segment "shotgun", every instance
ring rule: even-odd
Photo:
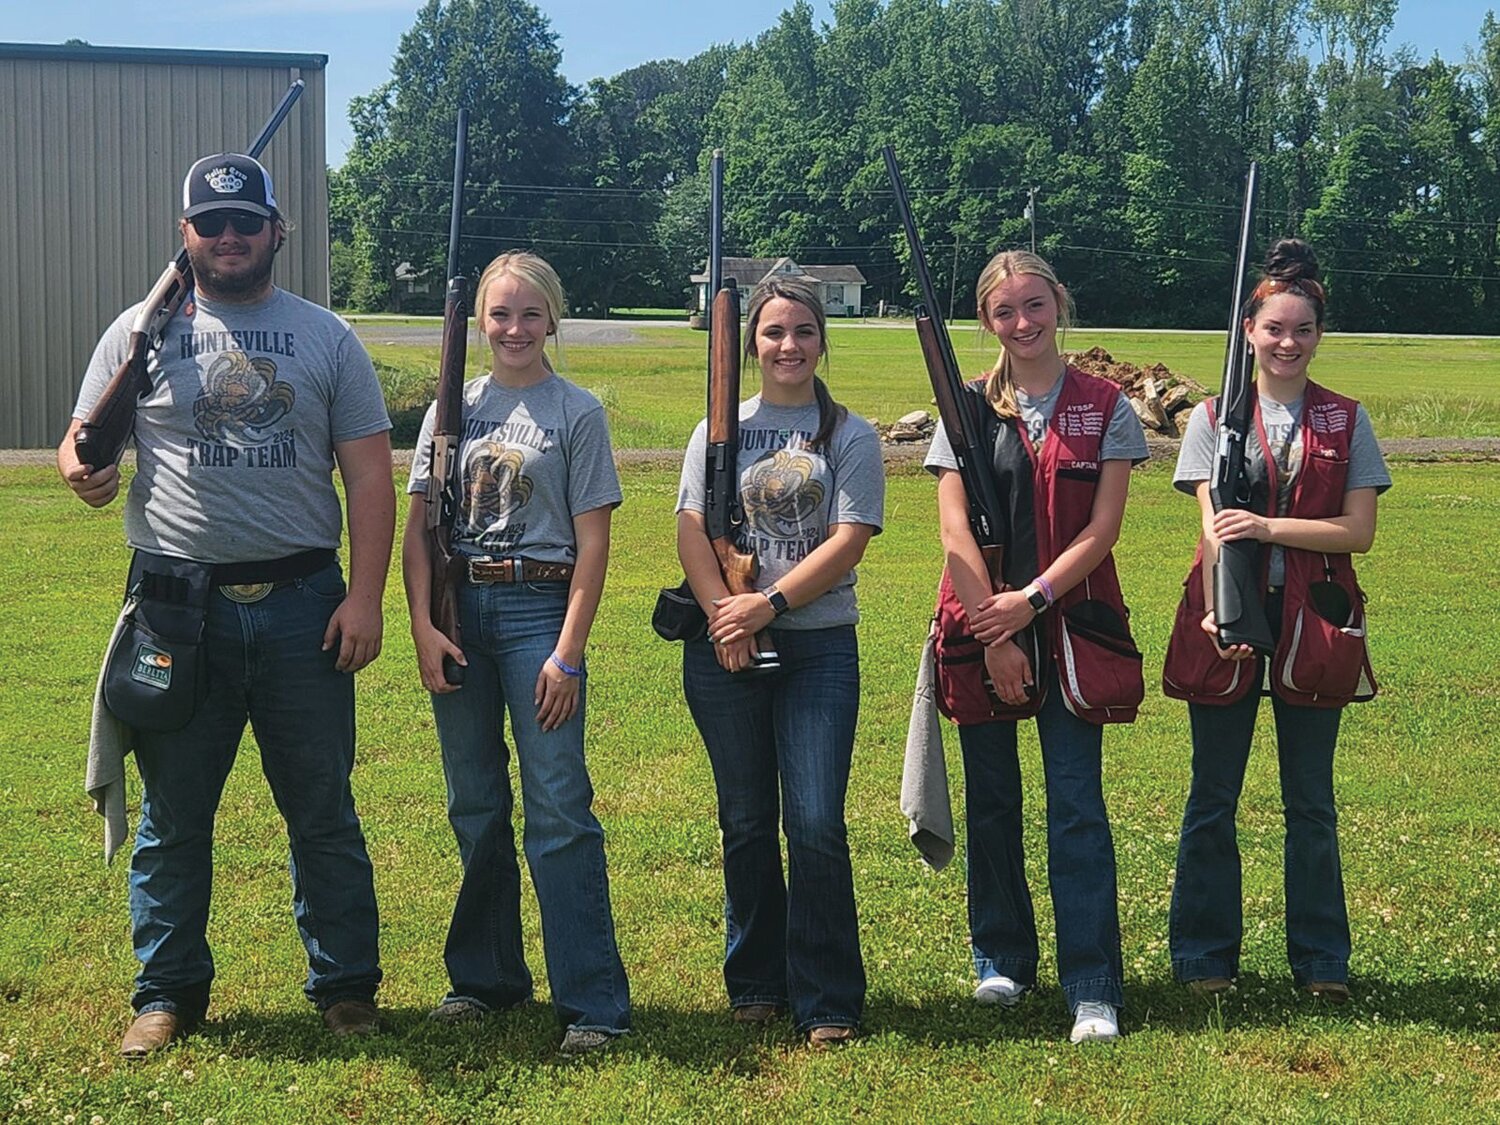
[[[904,229],[921,297],[915,320],[919,342],[943,426],[957,462],[968,502],[970,527],[983,556],[993,590],[1001,587],[1000,567],[1004,542],[1000,517],[1001,509],[990,467],[985,463],[984,428],[974,409],[973,398],[964,392],[964,383],[939,306],[905,187],[892,146],[886,145],[883,153],[898,212]]]
[[[709,289],[711,300],[708,352],[705,525],[726,585],[732,594],[754,593],[758,564],[754,556],[738,549],[734,541],[735,531],[743,522],[738,461],[741,368],[739,299],[735,281],[722,278],[723,151],[714,150],[711,168],[711,219],[709,265]],[[757,633],[751,657],[751,670],[779,668],[779,656],[767,633]]]
[[[1252,483],[1246,469],[1246,445],[1254,414],[1253,356],[1244,331],[1245,278],[1247,273],[1259,175],[1258,163],[1251,162],[1246,178],[1240,233],[1233,280],[1225,370],[1219,403],[1217,436],[1209,491],[1215,512],[1228,508],[1252,509]],[[1220,543],[1217,561],[1213,569],[1214,613],[1221,648],[1243,643],[1268,656],[1275,649],[1259,589],[1262,545],[1252,538]]]
[[[78,461],[93,471],[116,464],[133,430],[138,401],[153,388],[149,360],[161,348],[166,327],[193,286],[192,268],[185,247],[165,269],[141,305],[130,330],[127,355],[75,435],[75,450]],[[244,154],[258,159],[304,90],[304,80],[296,79]]]
[[[433,625],[456,645],[461,645],[457,592],[465,578],[465,556],[453,550],[452,537],[462,489],[462,468],[457,457],[461,440],[467,325],[467,279],[462,273],[459,259],[467,153],[468,109],[459,109],[457,121],[444,315],[440,359],[440,370],[425,497],[425,517],[431,557],[431,589],[430,612]],[[444,656],[443,669],[446,683],[457,686],[464,682],[464,668],[452,656]]]

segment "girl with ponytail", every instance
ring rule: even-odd
[[[1391,482],[1364,407],[1309,380],[1308,368],[1324,332],[1326,297],[1313,249],[1298,239],[1281,239],[1270,248],[1261,280],[1244,308],[1244,326],[1256,363],[1255,423],[1245,451],[1255,510],[1213,509],[1210,493],[1216,426],[1212,402],[1202,403],[1191,413],[1173,483],[1200,503],[1201,541],[1177,615],[1164,670],[1164,691],[1188,702],[1193,742],[1191,787],[1184,815],[1171,909],[1170,948],[1175,975],[1201,995],[1231,990],[1239,965],[1243,927],[1235,816],[1261,696],[1269,693],[1275,722],[1284,817],[1287,951],[1295,983],[1313,994],[1337,1002],[1347,999],[1350,938],[1337,839],[1332,764],[1343,704],[1373,697],[1375,687],[1365,646],[1363,602],[1349,556],[1368,551],[1374,539],[1377,497]],[[1246,645],[1218,646],[1209,580],[1220,543],[1247,537],[1261,542],[1265,609],[1277,647],[1267,662]]]
[[[936,671],[940,708],[959,724],[967,797],[968,897],[977,1002],[1009,1008],[1037,984],[1038,940],[1024,867],[1018,720],[1035,717],[1046,783],[1049,876],[1056,921],[1058,971],[1075,1041],[1115,1039],[1123,994],[1114,851],[1102,791],[1102,723],[1131,721],[1143,693],[1139,654],[1133,646],[1111,552],[1120,530],[1132,465],[1148,456],[1141,424],[1117,385],[1065,365],[1056,346],[1058,329],[1067,326],[1072,302],[1049,265],[1035,254],[1008,250],[990,260],[976,285],[980,322],[1000,341],[1000,356],[985,378],[966,387],[986,425],[983,455],[994,478],[1004,539],[996,576],[971,531],[966,491],[945,427],[939,427],[925,464],[938,478],[937,497],[946,564],[935,625]]]
[[[865,983],[844,814],[859,699],[855,567],[883,521],[884,467],[874,428],[833,401],[816,368],[827,356],[826,320],[817,291],[801,278],[777,278],[758,285],[749,302],[744,355],[760,368],[760,392],[740,405],[738,465],[743,519],[736,546],[758,560],[757,592],[730,595],[704,525],[706,422],[698,425],[687,448],[678,503],[678,552],[694,595],[708,617],[707,636],[685,643],[683,689],[711,761],[717,793],[726,891],[725,984],[735,1021],[762,1024],[787,1013],[815,1048],[852,1039],[862,1018]],[[752,644],[760,630],[769,630],[781,663],[775,670],[750,670]],[[789,878],[783,878],[778,819],[786,832]]]

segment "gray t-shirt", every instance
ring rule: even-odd
[[[1284,404],[1261,394],[1259,401],[1262,420],[1277,469],[1278,492],[1276,510],[1278,516],[1287,514],[1292,488],[1303,464],[1302,399]],[[1207,402],[1202,402],[1191,411],[1174,474],[1174,487],[1189,495],[1196,495],[1198,483],[1211,479],[1216,435],[1215,428],[1209,424]],[[1351,438],[1346,490],[1371,487],[1383,493],[1392,483],[1364,406],[1358,404]],[[1283,585],[1285,575],[1284,549],[1274,545],[1270,552],[1268,581],[1271,586]]]
[[[253,305],[214,302],[192,294],[167,325],[162,349],[148,363],[153,389],[139,402],[134,427],[138,466],[126,500],[124,524],[128,542],[135,548],[214,564],[279,558],[309,548],[338,548],[343,516],[332,478],[334,445],[389,430],[390,423],[370,359],[349,326],[335,314],[278,288],[266,301]],[[137,310],[132,307],[115,320],[98,342],[72,416],[85,419],[127,353],[129,330]]]
[[[780,580],[826,539],[830,524],[856,523],[872,526],[878,535],[883,523],[884,471],[878,436],[866,420],[850,414],[835,428],[826,453],[814,450],[810,443],[820,424],[817,404],[792,407],[763,403],[758,395],[741,403],[738,460],[744,521],[735,534],[738,549],[755,555],[760,565],[755,588],[763,590]],[[788,611],[776,621],[777,628],[816,629],[856,623],[859,619],[854,588],[857,577],[853,568],[828,591],[809,604]],[[693,434],[684,459],[677,510],[705,511],[706,422],[700,422]]]
[[[614,464],[604,407],[591,393],[554,374],[535,384],[519,388],[503,386],[486,374],[465,384],[462,434],[458,453],[463,491],[454,531],[454,546],[463,552],[500,558],[521,557],[543,562],[572,564],[577,560],[573,516],[604,507],[619,506],[623,496]],[[407,491],[415,494],[426,490],[436,409],[435,402],[424,416]]]
[[[1149,453],[1140,421],[1123,392],[1117,400],[1106,431],[1101,440],[1100,461],[1129,459],[1135,465],[1146,460]],[[1033,398],[1018,387],[1016,393],[1022,421],[1034,447],[1039,447],[1043,441],[1059,400],[1064,380],[1059,377],[1048,392]],[[958,465],[944,426],[938,425],[924,462],[924,467],[935,474],[939,468],[957,469]]]

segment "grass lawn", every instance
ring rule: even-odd
[[[1499,765],[1500,635],[1492,625],[1500,588],[1489,549],[1500,514],[1500,474],[1494,465],[1397,464],[1375,551],[1363,566],[1381,697],[1347,712],[1336,766],[1345,875],[1355,942],[1352,1004],[1326,1009],[1293,992],[1284,959],[1280,815],[1268,722],[1258,734],[1242,804],[1246,935],[1240,991],[1214,1006],[1171,983],[1165,933],[1176,836],[1188,782],[1186,710],[1155,691],[1169,622],[1195,531],[1190,502],[1171,491],[1165,465],[1138,470],[1118,559],[1146,660],[1148,699],[1135,726],[1107,731],[1105,779],[1119,865],[1127,998],[1124,1039],[1112,1046],[1071,1049],[1053,962],[1038,758],[1030,726],[1022,733],[1030,867],[1043,942],[1042,987],[1017,1010],[1002,1013],[971,1004],[962,864],[930,874],[907,843],[896,801],[913,672],[939,564],[930,480],[910,469],[891,477],[887,526],[861,569],[863,703],[848,814],[870,989],[865,1038],[841,1053],[810,1055],[784,1026],[750,1032],[729,1022],[719,972],[722,891],[710,772],[680,695],[679,651],[648,633],[655,588],[678,577],[671,541],[674,470],[627,468],[607,597],[591,646],[590,760],[608,844],[617,929],[635,1000],[636,1034],[604,1055],[568,1065],[554,1055],[559,1031],[546,1003],[469,1028],[433,1027],[422,1018],[446,988],[440,952],[459,877],[430,712],[416,679],[397,581],[388,593],[386,653],[359,679],[360,760],[355,779],[380,893],[388,1032],[363,1042],[332,1042],[300,993],[305,961],[290,916],[284,833],[248,742],[223,799],[211,929],[219,972],[209,1023],[162,1058],[129,1066],[115,1057],[133,973],[125,900],[127,859],[101,865],[101,826],[80,789],[90,696],[125,566],[118,513],[80,506],[46,469],[0,469],[0,512],[9,548],[1,559],[0,817],[7,828],[0,883],[0,1121],[399,1122],[753,1120],[1437,1121],[1500,1119],[1500,807],[1493,794]],[[528,885],[524,916],[540,999],[547,998],[535,906]],[[839,371],[861,369],[852,356],[874,332],[837,340]]]
[[[1315,378],[1364,402],[1381,438],[1500,435],[1500,338],[1443,339],[1328,336],[1312,369]],[[563,344],[563,368],[569,377],[594,391],[608,407],[615,444],[621,448],[681,448],[702,413],[706,335],[685,328],[634,325],[635,343],[587,346]],[[930,403],[931,393],[912,328],[846,326],[835,323],[830,332],[830,386],[835,396],[861,415],[887,422]],[[1120,359],[1142,364],[1159,362],[1216,390],[1222,374],[1224,344],[1221,335],[1184,333],[1096,332],[1069,332],[1064,347],[1081,351],[1098,344]],[[376,343],[369,348],[379,366],[401,439],[413,444],[422,413],[433,394],[438,348]],[[953,332],[955,351],[966,372],[979,374],[994,360],[993,342],[971,327],[958,327]],[[477,374],[489,352],[471,343],[469,369]],[[747,367],[745,385],[748,395],[755,373]]]

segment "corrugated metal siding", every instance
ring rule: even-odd
[[[180,246],[181,176],[197,157],[217,151],[245,149],[295,77],[305,79],[306,91],[261,159],[273,174],[279,203],[295,227],[275,266],[274,283],[323,304],[329,289],[324,76],[320,67],[119,60],[101,49],[99,61],[0,56],[0,389],[0,449],[54,446],[66,429],[81,378],[99,335],[121,310],[140,300]]]

